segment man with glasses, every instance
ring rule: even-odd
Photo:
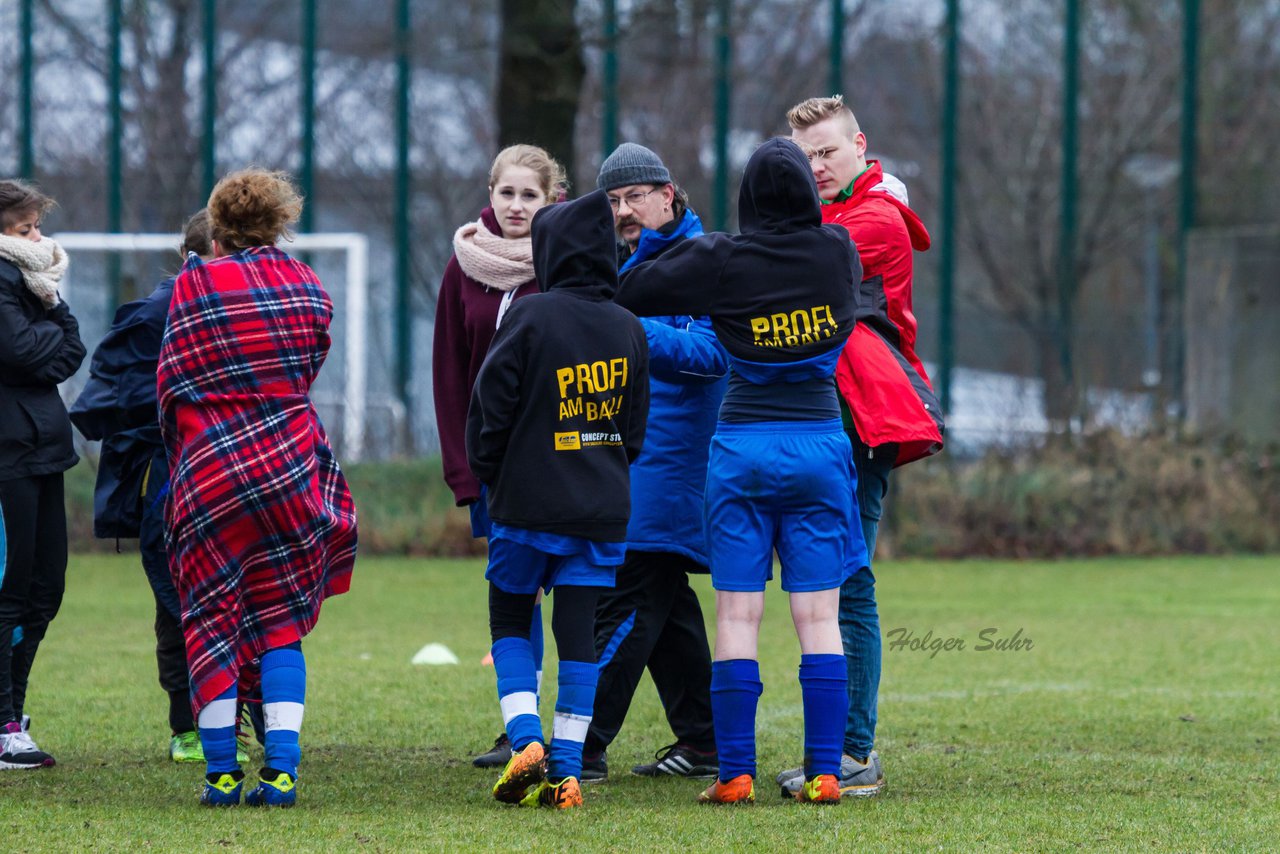
[[[594,713],[584,748],[583,783],[607,778],[606,750],[620,729],[643,671],[648,666],[676,741],[655,753],[655,761],[631,768],[639,776],[713,777],[719,772],[710,700],[711,655],[702,612],[687,575],[709,572],[703,509],[708,453],[727,374],[727,357],[705,317],[668,316],[642,318],[650,354],[650,409],[643,451],[631,468],[632,515],[627,534],[627,553],[613,589],[605,591],[597,605],[595,637],[599,674]],[[671,247],[703,233],[700,220],[658,156],[644,146],[625,142],[603,162],[598,179],[614,212],[621,270],[659,257]]]

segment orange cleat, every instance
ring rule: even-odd
[[[840,803],[841,793],[838,779],[835,775],[823,774],[806,781],[795,794],[796,800],[804,803],[835,804]]]
[[[532,742],[521,751],[513,755],[499,779],[494,786],[492,792],[495,799],[504,803],[518,804],[524,799],[529,789],[545,779],[546,750],[540,742]]]
[[[755,798],[754,789],[754,778],[747,774],[742,774],[726,782],[722,782],[718,779],[708,788],[698,796],[697,802],[707,804],[731,804],[754,803]]]
[[[554,784],[544,780],[528,793],[521,803],[522,806],[545,807],[562,810],[583,806],[583,799],[578,778],[568,777]]]

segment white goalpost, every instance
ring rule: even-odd
[[[339,251],[345,254],[345,330],[343,396],[341,403],[343,430],[340,452],[343,459],[352,462],[360,461],[365,445],[365,428],[368,406],[368,238],[360,233],[317,233],[296,235],[286,246],[292,251]],[[176,252],[182,241],[181,235],[156,233],[149,234],[75,233],[64,232],[52,235],[64,249],[113,253],[150,252]],[[68,281],[64,280],[62,288],[64,295],[69,292]]]

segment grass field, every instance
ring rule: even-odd
[[[487,796],[494,774],[472,769],[466,759],[499,731],[492,669],[478,665],[487,647],[484,583],[480,561],[365,560],[358,566],[353,592],[330,602],[306,646],[310,677],[299,807],[291,811],[203,811],[195,803],[201,769],[167,762],[166,699],[156,684],[150,596],[135,557],[72,557],[66,601],[38,659],[28,706],[38,743],[59,759],[54,770],[0,773],[0,829],[6,850],[508,850],[916,850],[1274,850],[1280,842],[1279,558],[1087,561],[1056,563],[883,563],[878,584],[884,634],[964,640],[965,648],[933,653],[885,647],[878,743],[889,785],[879,798],[827,808],[804,807],[779,799],[770,778],[800,755],[801,704],[795,676],[799,654],[780,593],[771,590],[762,645],[764,690],[758,723],[761,782],[754,808],[718,809],[694,805],[695,781],[637,779],[625,771],[670,740],[650,683],[644,683],[621,735],[610,751],[611,781],[587,789],[587,808],[571,815],[500,807]],[[421,644],[444,642],[462,658],[460,666],[414,667],[408,661]],[[1031,648],[979,651],[985,628],[998,640],[1031,639]]]

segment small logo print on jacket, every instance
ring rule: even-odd
[[[554,439],[555,449],[560,451],[569,450],[580,450],[581,446],[580,431],[554,433]]]

